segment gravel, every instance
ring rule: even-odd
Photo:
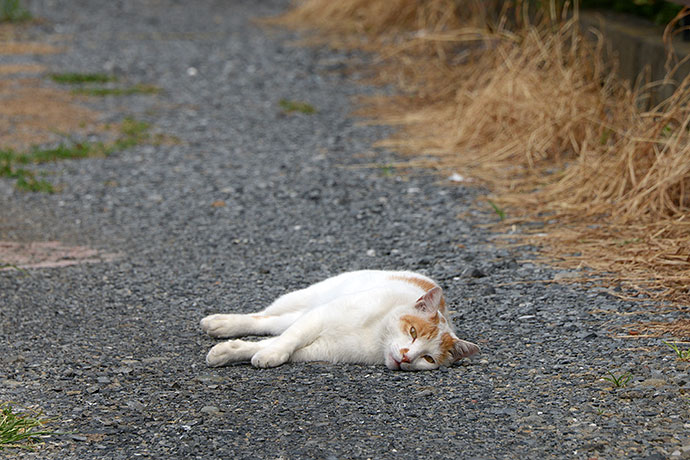
[[[114,262],[20,272],[0,272],[0,329],[4,350],[0,359],[0,399],[40,407],[61,435],[50,437],[37,452],[11,451],[10,456],[33,459],[230,458],[690,458],[689,368],[655,337],[621,338],[639,321],[675,319],[677,310],[622,300],[595,286],[544,282],[572,278],[569,272],[541,266],[530,248],[505,247],[484,225],[497,219],[488,206],[474,206],[480,192],[424,171],[372,167],[396,162],[395,154],[370,147],[390,129],[360,125],[352,115],[351,96],[385,90],[358,85],[345,64],[360,54],[294,46],[288,32],[259,28],[251,19],[284,11],[287,1],[172,1],[30,1],[34,14],[45,19],[31,33],[56,39],[68,48],[64,54],[34,57],[53,71],[111,72],[128,82],[161,86],[160,94],[97,99],[88,102],[111,122],[127,114],[152,123],[156,132],[177,136],[182,142],[137,146],[108,158],[60,162],[42,167],[63,190],[53,195],[22,193],[0,180],[0,240],[53,240],[95,247],[120,256]],[[287,290],[298,288],[342,271],[364,268],[417,270],[440,280],[450,301],[459,335],[482,346],[481,356],[435,372],[399,373],[377,366],[306,363],[260,371],[244,364],[211,370],[204,365],[204,354],[216,342],[199,331],[198,320],[211,312],[255,310]],[[309,102],[317,114],[282,113],[280,99]],[[632,373],[627,388],[615,388],[602,376]]]

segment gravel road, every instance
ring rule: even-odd
[[[41,166],[63,190],[53,195],[18,192],[9,180],[0,180],[0,240],[56,240],[119,254],[114,262],[0,273],[0,399],[40,407],[63,435],[52,437],[36,452],[0,452],[0,456],[37,459],[227,458],[231,459],[460,458],[690,458],[690,368],[655,337],[622,338],[637,321],[674,319],[678,312],[620,300],[597,287],[544,282],[573,274],[539,265],[528,248],[508,248],[484,226],[497,218],[473,206],[479,193],[424,171],[402,171],[386,166],[397,159],[391,152],[372,150],[371,143],[386,136],[388,128],[360,126],[352,116],[351,96],[380,90],[357,84],[345,64],[354,54],[293,46],[290,33],[259,28],[251,19],[278,13],[289,5],[281,0],[175,1],[36,0],[29,3],[35,15],[46,19],[32,33],[57,37],[67,52],[35,58],[53,71],[112,72],[125,82],[159,85],[161,93],[89,100],[113,122],[128,114],[153,124],[155,131],[180,138],[180,142],[137,146],[104,159],[67,161]],[[307,363],[260,371],[244,364],[215,369],[206,368],[203,357],[215,341],[200,332],[199,319],[212,312],[253,310],[283,293],[343,271],[367,268],[418,270],[440,280],[453,309],[459,336],[482,345],[481,356],[435,372],[401,373],[374,366]],[[308,102],[318,113],[283,113],[281,99]],[[608,372],[633,374],[627,388],[617,388],[602,379]]]

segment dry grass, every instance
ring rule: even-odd
[[[12,79],[0,79],[0,148],[11,148],[18,151],[24,151],[32,146],[61,140],[64,133],[84,133],[100,130],[98,123],[99,115],[93,111],[79,104],[77,97],[64,90],[45,87],[40,79],[14,78]]]
[[[0,65],[0,149],[13,149],[17,151],[25,151],[36,145],[62,141],[66,133],[81,133],[102,132],[103,128],[99,123],[100,115],[81,104],[80,98],[72,94],[68,91],[51,87],[41,78],[45,68],[34,59],[32,55],[61,52],[62,49],[49,43],[25,41],[26,31],[30,24],[14,24],[2,23],[0,27],[0,62],[5,55],[24,55],[22,63]]]
[[[616,78],[612,63],[604,61],[602,39],[584,38],[576,19],[560,20],[564,15],[549,1],[544,20],[528,23],[520,8],[490,18],[490,2],[466,0],[342,0],[306,0],[278,21],[290,26],[317,29],[317,36],[338,46],[349,45],[377,51],[381,65],[376,69],[378,81],[397,84],[401,90],[400,96],[365,99],[363,111],[377,122],[401,126],[400,134],[380,144],[420,157],[437,159],[428,162],[435,167],[475,177],[493,189],[496,202],[508,209],[510,225],[530,220],[545,222],[538,235],[525,233],[525,239],[539,244],[554,261],[570,266],[593,267],[608,283],[623,286],[628,295],[642,294],[686,308],[690,303],[690,218],[690,80],[679,82],[673,96],[655,107],[643,110],[650,85],[633,88]],[[690,336],[690,331],[675,324],[673,333]]]
[[[21,74],[40,74],[44,73],[46,69],[45,66],[38,64],[2,64],[0,67],[0,77],[8,75]]]

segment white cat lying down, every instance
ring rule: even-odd
[[[457,338],[448,316],[441,288],[432,279],[416,273],[403,271],[356,271],[342,274],[280,297],[264,310],[251,314],[214,314],[201,319],[201,328],[213,337],[239,337],[249,335],[270,335],[274,337],[259,341],[231,340],[217,344],[208,353],[206,361],[209,366],[222,366],[232,362],[249,361],[256,367],[275,367],[287,362],[323,361],[374,364],[384,364],[392,370],[416,370],[435,369],[442,365],[446,366],[462,358],[480,352],[477,345]]]

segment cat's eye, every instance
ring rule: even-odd
[[[416,330],[414,326],[412,326],[409,331],[410,335],[413,339],[415,339],[417,338],[417,334]]]
[[[422,357],[428,362],[434,365],[435,361],[433,357],[429,355],[426,355]]]

